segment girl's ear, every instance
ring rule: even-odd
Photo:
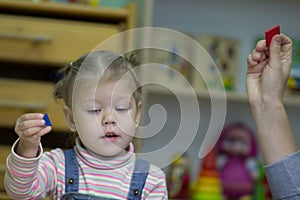
[[[135,119],[136,127],[138,127],[140,123],[141,119],[142,107],[142,101],[139,101],[137,105],[137,110]]]
[[[64,106],[63,109],[64,115],[69,128],[72,132],[75,132],[76,130],[76,128],[74,120],[72,111],[68,106]]]

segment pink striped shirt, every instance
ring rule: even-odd
[[[14,151],[16,145],[18,141],[12,146],[12,151],[7,160],[7,171],[5,177],[5,185],[7,193],[14,199],[44,199],[47,195],[52,197],[52,199],[60,199],[65,191],[65,162],[63,150],[58,148],[47,152],[43,152],[42,146],[40,146],[41,152],[36,158],[29,159],[18,156]],[[101,160],[92,156],[81,146],[78,139],[74,147],[79,165],[79,191],[80,193],[117,199],[126,199],[129,189],[132,174],[136,157],[133,151],[133,146],[132,144],[130,150],[126,155],[110,160]],[[164,172],[155,165],[150,165],[150,170],[142,194],[142,199],[168,199]]]

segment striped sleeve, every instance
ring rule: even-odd
[[[15,199],[44,199],[49,191],[54,190],[56,177],[55,166],[54,162],[50,158],[46,164],[40,165],[39,162],[42,157],[43,153],[43,149],[41,145],[39,155],[35,158],[27,159],[29,158],[24,158],[16,154],[14,150],[18,142],[18,139],[12,147],[12,152],[8,157],[6,163],[7,168],[4,180],[5,184],[5,188],[8,195]]]

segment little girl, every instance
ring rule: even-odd
[[[41,137],[51,131],[51,126],[46,126],[41,113],[30,113],[20,116],[17,120],[15,130],[19,137],[12,147],[12,151],[7,160],[7,171],[5,177],[5,185],[7,193],[14,199],[43,199],[48,195],[55,199],[167,199],[167,193],[165,175],[158,167],[136,157],[132,141],[140,121],[142,101],[141,96],[141,90],[131,64],[124,56],[106,51],[96,51],[83,56],[65,68],[63,79],[57,83],[54,93],[55,97],[64,101],[65,105],[63,109],[66,120],[71,131],[76,133],[77,137],[73,148],[65,151],[58,148],[45,153],[41,144]]]

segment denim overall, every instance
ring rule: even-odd
[[[101,197],[78,193],[79,185],[79,175],[78,164],[75,152],[73,149],[69,149],[65,151],[64,150],[65,160],[65,193],[61,199],[64,200],[109,200],[106,198]],[[134,171],[132,176],[131,183],[129,191],[127,198],[129,200],[140,200],[141,198],[142,191],[144,187],[148,174],[150,164],[146,161],[137,158],[135,164]]]

